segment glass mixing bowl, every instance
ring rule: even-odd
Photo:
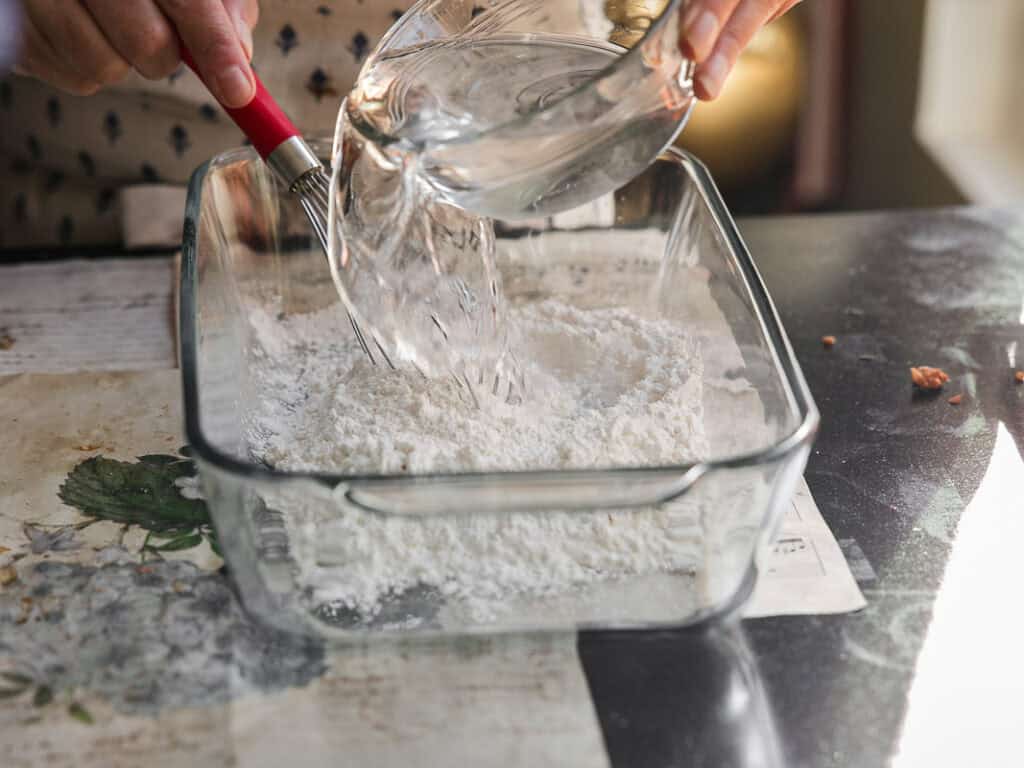
[[[818,423],[817,412],[765,287],[708,173],[696,159],[672,149],[633,182],[563,215],[528,223],[496,222],[497,261],[510,302],[553,297],[578,306],[624,308],[672,323],[697,341],[707,383],[700,394],[707,455],[671,466],[607,466],[594,469],[350,475],[325,465],[309,472],[282,472],[255,458],[249,440],[259,398],[268,396],[266,371],[301,394],[301,373],[287,367],[265,319],[285,321],[323,310],[343,312],[320,251],[296,200],[278,187],[253,150],[240,148],[215,158],[194,173],[187,202],[180,294],[180,336],[187,432],[224,555],[247,608],[261,619],[288,630],[341,639],[376,634],[435,634],[598,627],[647,628],[691,624],[730,612],[752,589],[759,553],[767,544],[803,470]],[[596,578],[559,591],[534,590],[494,596],[485,615],[434,585],[402,590],[371,616],[339,606],[327,597],[350,577],[336,547],[339,521],[368,518],[411,531],[448,519],[467,527],[513,525],[568,514],[600,524],[610,515],[670,515],[676,523],[661,544],[676,565],[670,570],[629,577]],[[544,583],[545,563],[537,562],[533,582]],[[395,555],[387,567],[401,571],[403,558]],[[500,553],[480,554],[500,568]]]
[[[419,171],[443,197],[476,214],[509,219],[553,214],[570,209],[620,187],[648,167],[682,130],[695,104],[692,63],[679,50],[680,15],[689,0],[419,0],[398,20],[363,64],[357,83],[345,106],[357,135],[384,147],[399,141],[418,154]],[[336,146],[333,167],[339,168],[361,153],[352,139],[343,162]]]

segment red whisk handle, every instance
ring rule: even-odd
[[[252,143],[263,159],[267,160],[274,151],[289,139],[300,135],[298,130],[266,89],[258,76],[253,73],[256,87],[256,94],[249,104],[240,108],[229,108],[221,105]],[[197,67],[191,54],[183,44],[181,50],[183,61],[205,82]]]

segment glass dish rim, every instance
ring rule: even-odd
[[[178,298],[178,348],[182,381],[185,439],[195,457],[223,472],[262,482],[314,481],[331,488],[351,484],[392,484],[401,485],[471,481],[480,483],[574,478],[626,478],[655,474],[675,474],[681,479],[673,495],[681,495],[702,476],[718,470],[753,468],[785,458],[812,442],[819,426],[820,416],[777,311],[760,274],[706,166],[690,153],[672,146],[660,156],[688,167],[736,262],[773,359],[786,390],[787,400],[801,419],[790,432],[770,445],[754,451],[697,462],[663,465],[554,470],[439,472],[416,474],[350,474],[285,470],[272,468],[228,454],[207,439],[200,422],[200,399],[198,347],[198,237],[203,184],[209,172],[229,160],[260,159],[250,146],[225,151],[199,166],[190,177],[186,202]]]

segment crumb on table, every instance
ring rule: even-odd
[[[15,344],[15,339],[8,333],[0,331],[0,351],[6,351],[11,349]]]
[[[1015,373],[1015,379],[1016,383],[1020,384],[1024,384],[1024,370],[1020,370]]]
[[[831,335],[826,335],[822,337],[821,341],[823,345],[826,349],[831,348],[835,345],[836,341],[836,337]]]
[[[948,399],[948,403],[952,405],[958,405],[962,402],[963,396],[962,394],[958,394],[953,396]]]
[[[909,368],[913,384],[919,388],[927,390],[936,390],[941,389],[944,384],[949,381],[949,376],[941,369],[925,366]]]
[[[17,580],[17,572],[13,566],[7,566],[3,568],[0,568],[0,586],[6,586]]]

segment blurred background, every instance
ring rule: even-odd
[[[1024,169],[1019,74],[1024,64],[1024,2],[1012,0],[805,0],[794,12],[764,29],[741,59],[719,102],[699,106],[679,142],[708,163],[735,215],[916,207],[978,202],[999,205],[1024,199]]]
[[[736,216],[917,207],[970,203],[1002,205],[1024,200],[1024,105],[1018,73],[1024,70],[1024,2],[1020,0],[804,0],[796,9],[764,29],[741,58],[719,101],[699,105],[678,142],[707,163]],[[14,108],[10,83],[0,78],[0,160],[18,180],[0,191],[2,210],[36,211],[40,216],[0,234],[0,247],[40,247],[68,241],[62,207],[52,202],[81,179],[56,191],[63,169],[47,167],[35,135],[21,123],[23,107]],[[272,78],[279,69],[303,87],[283,81],[274,87],[292,114],[332,126],[338,88],[354,76],[362,59],[391,22],[413,0],[392,0],[395,12],[346,15],[344,22],[354,31],[351,45],[308,75],[299,62],[263,73]],[[217,134],[217,111],[197,83],[172,77],[176,99],[160,116],[171,125],[174,150],[207,147],[197,137]],[[201,158],[170,154],[166,142],[160,144],[164,166],[146,161],[135,184],[159,181],[181,185]],[[261,25],[264,50],[282,61],[296,33],[286,21],[291,5],[279,4],[278,19],[265,12]],[[75,243],[110,243],[117,239],[116,210],[104,203],[108,223],[77,221]],[[38,99],[53,129],[64,110],[64,125],[74,125],[74,115],[100,109],[64,95]],[[0,0],[0,75],[13,49],[14,0]],[[656,13],[668,0],[606,0],[605,10],[628,18]],[[129,82],[124,91],[138,110],[149,111],[148,92]],[[114,174],[122,157],[111,141],[101,167]],[[180,231],[180,204],[158,206],[175,212],[166,222],[167,233]],[[105,187],[92,195],[99,200],[114,199]],[[188,132],[176,124],[189,114]],[[125,227],[122,240],[132,246]]]

